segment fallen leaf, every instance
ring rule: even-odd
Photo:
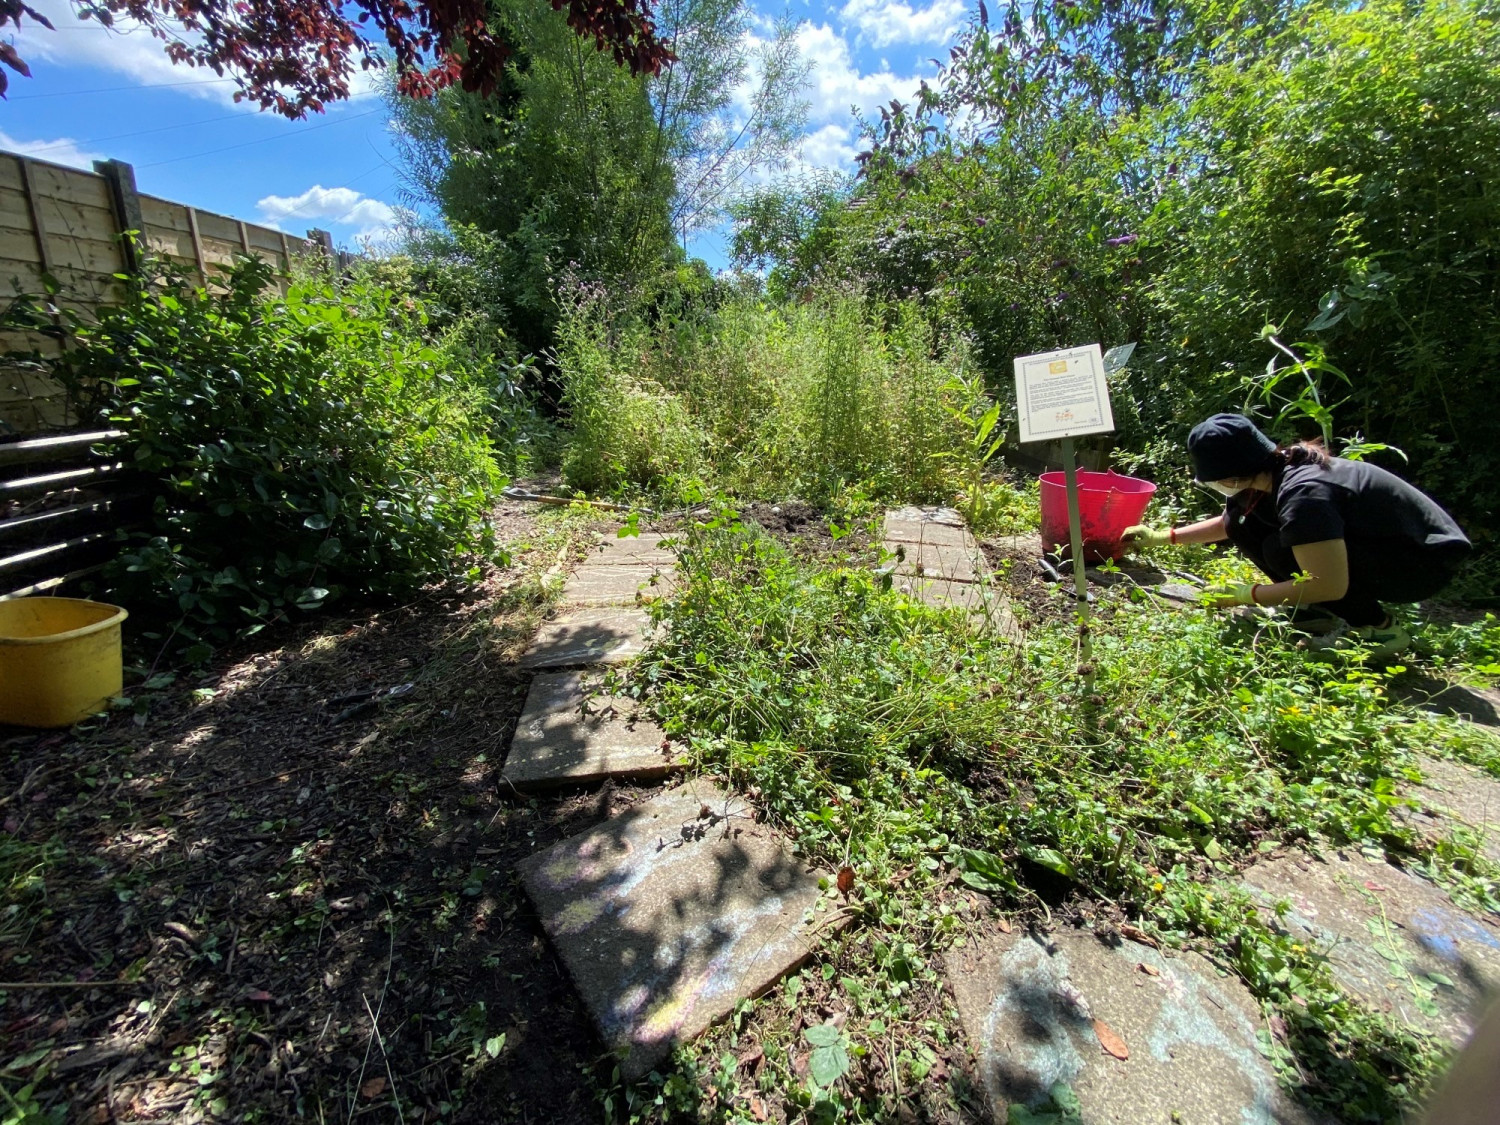
[[[758,1062],[764,1059],[764,1052],[762,1044],[757,1041],[737,1057],[737,1063],[739,1067],[753,1066]]]
[[[1288,1030],[1284,1020],[1280,1016],[1272,1015],[1269,1020],[1270,1030],[1275,1038],[1282,1041],[1286,1040],[1288,1034]]]
[[[840,893],[847,898],[853,889],[855,877],[853,869],[848,866],[840,867],[837,876],[837,887]]]
[[[164,929],[192,945],[197,945],[200,939],[198,934],[185,924],[175,921],[169,921],[164,924]]]
[[[768,1116],[765,1106],[761,1099],[757,1096],[751,1096],[749,1103],[749,1107],[752,1115],[757,1122],[763,1122],[767,1120]]]
[[[1109,1054],[1118,1059],[1129,1060],[1129,1049],[1123,1040],[1106,1024],[1102,1020],[1095,1018],[1093,1022],[1093,1029],[1103,1049]]]
[[[366,1081],[360,1088],[360,1095],[368,1100],[378,1097],[385,1089],[388,1080],[383,1076],[376,1076]]]
[[[1008,919],[1002,917],[998,919],[998,926],[1002,933],[1008,934],[1012,932],[1012,925]]]
[[[1149,976],[1156,977],[1160,976],[1160,970],[1152,966],[1146,964],[1142,962],[1137,964],[1137,969]]]
[[[1120,933],[1125,937],[1153,948],[1160,948],[1160,944],[1156,939],[1137,927],[1128,923],[1120,926]]]
[[[1389,889],[1385,886],[1370,880],[1366,880],[1364,883],[1365,888],[1372,891],[1385,891]]]

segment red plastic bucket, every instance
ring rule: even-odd
[[[1105,558],[1117,559],[1126,554],[1120,539],[1126,528],[1139,523],[1156,489],[1154,482],[1109,472],[1104,473],[1081,470],[1077,472],[1081,524],[1085,561],[1098,562]],[[1070,543],[1065,473],[1057,471],[1043,473],[1040,478],[1041,535],[1044,551],[1051,552]]]

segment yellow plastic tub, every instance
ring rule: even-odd
[[[122,688],[121,626],[128,611],[109,604],[79,599],[39,596],[0,601],[0,724],[46,728],[67,727],[102,709]]]

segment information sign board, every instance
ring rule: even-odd
[[[1019,418],[1019,438],[1022,443],[1066,438],[1114,431],[1114,426],[1100,347],[1095,344],[1017,358],[1014,362]]]

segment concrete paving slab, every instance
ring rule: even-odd
[[[614,778],[637,782],[657,780],[683,768],[685,763],[677,749],[663,750],[665,734],[657,723],[640,711],[637,701],[601,694],[602,672],[541,673],[533,680],[502,771],[502,781],[520,790],[537,790]]]
[[[1262,1018],[1252,997],[1239,981],[1219,975],[1209,962],[1195,954],[1170,955],[1127,940],[1108,946],[1089,931],[1067,930],[1050,935],[1003,934],[947,954],[946,965],[961,1019],[996,1121],[1007,1122],[1012,1104],[1038,1111],[1074,1104],[1076,1115],[1058,1118],[1095,1125],[1308,1125],[1313,1119],[1282,1094],[1269,1061],[1259,1051],[1255,1034]],[[1102,1043],[1110,1032],[1125,1044],[1126,1060],[1108,1053]]]
[[[991,541],[1005,554],[1014,558],[1041,557],[1043,553],[1042,544],[1039,534],[1002,536]]]
[[[668,1055],[674,1042],[686,1041],[729,1012],[740,999],[759,994],[811,954],[815,941],[840,921],[830,896],[818,890],[819,875],[796,860],[778,834],[751,820],[745,803],[702,778],[691,780],[518,864],[523,883],[606,1044],[620,1055],[622,1077],[631,1082]]]
[[[595,664],[620,663],[634,658],[645,648],[650,620],[644,609],[609,607],[571,610],[543,624],[518,664],[523,669],[567,668]]]
[[[886,519],[901,522],[915,522],[946,525],[957,528],[965,528],[965,522],[959,512],[952,508],[940,507],[906,506],[887,510]]]
[[[602,535],[589,557],[591,563],[617,564],[669,568],[676,564],[675,554],[662,544],[671,537],[661,533],[642,532],[637,536],[618,537],[612,534]]]
[[[1010,607],[1009,601],[997,587],[980,583],[961,582],[945,579],[927,579],[897,573],[893,578],[893,589],[937,608],[957,607],[968,611],[972,616],[984,618],[994,631],[1013,640],[1020,640],[1021,632]]]
[[[1178,606],[1198,605],[1200,592],[1198,588],[1184,583],[1167,583],[1150,587],[1151,592]]]
[[[925,578],[899,572],[893,576],[893,588],[909,597],[918,599],[929,605],[941,608],[956,606],[981,614],[988,606],[1003,604],[1005,600],[998,590],[982,584],[939,578]]]
[[[888,548],[895,543],[925,543],[943,546],[960,547],[972,547],[973,538],[964,527],[927,520],[898,520],[887,514],[883,526],[882,537]]]
[[[929,543],[900,543],[886,545],[888,550],[899,549],[896,573],[974,583],[980,576],[976,560],[979,548],[946,546]]]
[[[1435,837],[1452,835],[1455,828],[1468,829],[1476,835],[1479,849],[1493,862],[1500,864],[1500,781],[1472,766],[1458,763],[1423,757],[1418,762],[1425,779],[1422,784],[1411,788],[1406,795],[1419,802],[1421,806],[1409,814],[1419,829]]]
[[[1392,690],[1404,701],[1427,710],[1464,719],[1488,727],[1500,727],[1500,691],[1471,687],[1449,683],[1437,677],[1409,671],[1392,685]]]
[[[598,563],[591,560],[572,572],[560,597],[563,604],[596,606],[609,605],[631,605],[668,596],[675,587],[675,577],[670,568],[664,569],[646,565]]]
[[[1349,992],[1414,1027],[1440,1034],[1456,1044],[1466,1041],[1486,1000],[1500,985],[1500,918],[1474,916],[1459,910],[1440,888],[1387,864],[1354,854],[1330,853],[1323,861],[1304,856],[1286,856],[1256,864],[1243,874],[1244,885],[1270,909],[1282,899],[1291,907],[1278,923],[1327,955],[1336,978]]]

